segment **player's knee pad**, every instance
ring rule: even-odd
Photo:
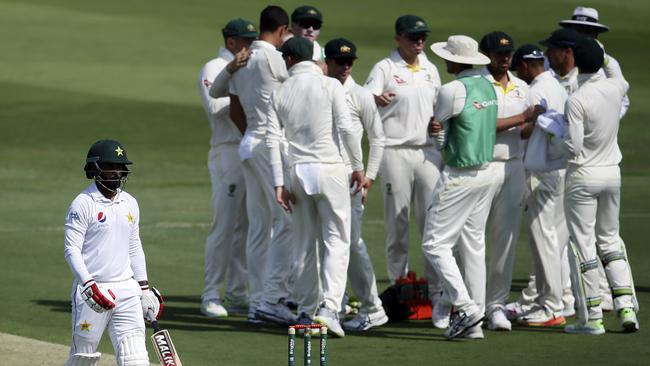
[[[97,352],[93,353],[78,353],[71,355],[64,365],[65,366],[98,366],[101,354],[102,353]]]
[[[145,342],[145,334],[141,330],[127,334],[120,343],[117,358],[117,362],[119,366],[149,366],[149,360]]]
[[[601,257],[603,264],[605,268],[612,262],[621,260],[626,261],[627,261],[627,257],[623,251],[612,251],[614,252],[603,253]]]
[[[598,268],[598,261],[597,259],[594,259],[590,260],[584,261],[580,263],[580,270],[582,274],[583,274],[591,270],[597,270]]]

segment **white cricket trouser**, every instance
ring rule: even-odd
[[[400,277],[405,276],[408,271],[408,250],[409,244],[408,227],[411,203],[413,205],[417,224],[421,233],[424,228],[427,209],[432,201],[433,191],[440,176],[441,158],[440,153],[432,146],[386,146],[384,152],[381,166],[379,171],[384,199],[384,225],[387,259],[387,269],[389,280],[393,283]],[[439,281],[435,276],[435,272],[430,266],[429,262],[425,260],[425,276],[429,282],[430,293],[439,292]]]
[[[133,278],[122,282],[98,283],[98,284],[114,293],[116,306],[112,309],[102,313],[98,313],[91,309],[84,301],[81,294],[83,288],[79,282],[73,282],[71,297],[72,303],[72,339],[70,355],[78,353],[93,353],[97,351],[97,347],[106,328],[108,328],[110,338],[116,355],[119,355],[119,347],[124,337],[131,333],[142,332],[144,344],[145,327],[140,297],[142,293],[140,286]]]
[[[361,191],[355,195],[351,197],[351,230],[350,257],[348,269],[348,280],[353,292],[361,303],[360,311],[367,313],[372,313],[382,309],[382,303],[378,295],[376,280],[374,269],[364,241],[361,236],[361,232],[364,209],[364,205],[361,203],[362,197]]]
[[[246,235],[248,228],[248,223],[245,204],[245,184],[238,152],[238,144],[223,144],[209,149],[208,164],[212,185],[212,198],[213,218],[212,225],[207,238],[205,248],[205,267],[204,288],[202,296],[202,301],[220,299],[220,292],[226,277],[228,281],[224,297],[235,300],[246,300],[247,294],[246,249]]]
[[[481,169],[475,168],[457,169],[446,166],[436,187],[432,203],[427,212],[426,224],[423,239],[423,251],[428,262],[435,269],[440,280],[446,297],[457,310],[473,312],[482,308],[481,303],[485,293],[485,228],[490,207],[495,191],[495,165],[487,164]],[[465,282],[453,253],[454,247],[458,244],[457,250],[465,268]],[[475,264],[476,268],[470,267]]]
[[[562,295],[561,259],[566,243],[559,240],[557,229],[559,225],[564,225],[565,220],[563,203],[564,175],[564,169],[545,172],[528,172],[527,177],[528,195],[526,199],[525,215],[527,220],[527,229],[534,270],[537,294],[537,302],[548,310],[555,313],[563,310]]]
[[[618,166],[589,167],[570,165],[567,170],[565,206],[568,227],[573,247],[575,251],[573,273],[574,283],[579,319],[602,319],[601,299],[599,289],[598,262],[600,258],[604,264],[606,274],[614,296],[614,306],[616,310],[628,307],[634,307],[632,275],[627,260],[624,244],[619,234],[620,189],[621,185],[620,170]]]
[[[253,311],[262,300],[272,303],[276,303],[282,298],[289,298],[290,290],[288,286],[293,256],[294,246],[291,228],[291,218],[276,201],[268,150],[262,139],[252,138],[253,157],[242,161],[243,173],[246,186],[246,204],[249,223],[246,251],[249,279],[249,309]]]
[[[322,298],[327,308],[339,312],[345,290],[350,252],[350,200],[348,175],[344,163],[338,164],[322,164],[317,180],[320,190],[311,195],[306,193],[303,183],[296,174],[296,166],[292,167],[290,175],[292,189],[296,202],[293,206],[293,223],[295,255],[295,279],[294,296],[299,306],[298,312],[304,312],[311,316],[315,315],[321,300],[321,287],[322,289]],[[317,250],[319,237],[322,241],[321,251]],[[320,271],[317,264],[320,263]]]
[[[512,280],[512,272],[515,256],[515,249],[519,234],[523,203],[525,192],[525,171],[521,158],[514,158],[507,161],[493,161],[489,163],[495,167],[496,186],[496,193],[492,202],[489,217],[490,249],[490,257],[488,269],[486,303],[486,313],[489,314],[499,308],[503,309],[508,299]]]

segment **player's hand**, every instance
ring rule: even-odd
[[[235,73],[238,70],[246,65],[250,57],[251,52],[248,48],[244,47],[240,51],[236,53],[234,58],[226,67],[227,71],[231,74]]]
[[[523,112],[523,117],[524,115],[525,122],[534,122],[536,121],[538,116],[546,112],[546,108],[543,106],[538,104],[538,105],[533,106],[529,107]]]
[[[116,297],[113,292],[109,289],[108,290],[99,285],[94,280],[90,280],[83,284],[83,288],[81,294],[83,299],[89,307],[99,314],[112,309],[116,306],[115,301]]]
[[[368,194],[374,182],[374,180],[367,177],[365,177],[363,186],[362,197],[362,204],[366,204],[368,198]]]
[[[374,96],[376,104],[380,107],[384,107],[391,103],[392,99],[395,95],[395,93],[389,92],[380,95],[376,95]]]
[[[276,193],[276,200],[282,207],[286,211],[292,214],[292,204],[295,204],[295,197],[287,190],[282,186],[278,186],[280,187],[275,187]]]
[[[429,123],[429,133],[430,137],[434,137],[438,135],[442,130],[443,128],[441,123],[435,120],[435,117],[432,116]]]
[[[163,297],[157,289],[153,287],[149,288],[143,288],[141,299],[141,303],[143,311],[144,318],[149,321],[154,319],[148,319],[147,315],[150,310],[154,315],[156,320],[160,319],[163,312],[164,307],[163,302]]]
[[[354,189],[352,195],[356,195],[359,191],[361,191],[365,182],[365,178],[363,170],[358,170],[360,171],[353,171],[351,176],[350,187]]]

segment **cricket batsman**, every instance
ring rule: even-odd
[[[145,345],[145,332],[144,317],[154,315],[157,319],[162,311],[162,298],[156,289],[149,287],[144,253],[139,234],[140,209],[135,198],[122,189],[129,173],[127,166],[133,163],[127,159],[125,146],[114,140],[101,140],[92,145],[87,155],[85,169],[86,177],[94,181],[75,198],[67,212],[64,229],[65,258],[74,276],[71,298],[72,302],[72,341],[69,358],[64,366],[99,366],[100,354],[96,350],[105,329],[108,329],[119,366],[149,366],[148,354]]]

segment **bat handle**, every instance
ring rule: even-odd
[[[155,332],[157,332],[161,330],[161,328],[158,323],[155,316],[154,312],[150,309],[147,312],[146,316],[149,321],[150,321]]]

